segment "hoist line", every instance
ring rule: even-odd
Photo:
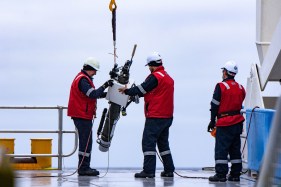
[[[115,1],[116,0],[111,0],[109,6],[109,8],[112,13],[112,25],[113,41],[113,45],[114,49],[113,53],[114,57],[114,65],[116,64],[116,60],[117,56],[116,51],[117,47],[116,49],[116,15],[117,5]]]

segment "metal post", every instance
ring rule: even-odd
[[[78,132],[76,131],[64,131],[63,128],[63,110],[68,108],[63,106],[48,107],[42,106],[44,107],[38,106],[40,107],[32,106],[33,107],[27,106],[0,106],[0,110],[3,109],[25,109],[23,110],[30,109],[34,109],[36,110],[41,109],[45,110],[46,109],[58,110],[58,129],[56,130],[8,130],[4,130],[0,129],[0,133],[9,133],[7,134],[16,133],[57,133],[58,135],[58,154],[6,154],[7,156],[12,157],[58,157],[58,169],[62,171],[62,158],[64,157],[68,157],[72,155],[76,152],[78,145]],[[64,155],[62,149],[63,138],[62,137],[64,133],[74,133],[75,135],[75,143],[73,151],[71,153]]]
[[[62,170],[62,138],[63,140],[62,136],[63,132],[62,134],[63,126],[63,108],[62,106],[58,106],[58,131],[59,129],[58,136],[58,170]]]

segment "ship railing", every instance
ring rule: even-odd
[[[72,155],[76,152],[78,145],[78,133],[76,130],[72,131],[69,131],[63,130],[63,110],[67,109],[67,107],[61,106],[50,107],[38,106],[37,107],[33,106],[0,106],[0,109],[10,109],[33,110],[31,109],[40,110],[58,110],[58,130],[1,130],[0,128],[0,133],[57,133],[58,135],[58,153],[56,154],[7,154],[7,156],[12,157],[58,157],[58,169],[62,171],[62,161],[63,157],[68,157]],[[65,134],[66,133],[71,133],[75,135],[74,147],[72,151],[68,154],[63,154],[63,148],[62,150],[63,140],[63,134]]]

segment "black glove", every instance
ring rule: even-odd
[[[109,86],[111,87],[113,84],[113,79],[112,81],[111,79],[107,81],[101,86],[105,89]]]
[[[107,92],[103,92],[101,96],[98,98],[105,98],[107,94]]]
[[[215,127],[216,123],[216,121],[210,121],[207,129],[207,132],[211,132]]]

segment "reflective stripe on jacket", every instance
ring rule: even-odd
[[[169,118],[173,117],[173,112],[174,106],[173,102],[174,98],[174,80],[168,75],[163,66],[159,66],[152,74],[157,78],[158,84],[156,88],[149,92],[144,95],[144,99],[145,103],[144,109],[146,118]]]
[[[233,80],[230,79],[223,82],[220,82],[219,84],[221,91],[221,98],[219,106],[218,115],[223,117],[218,117],[217,121],[216,126],[230,126],[244,121],[245,120],[243,116],[238,112],[238,114],[237,115],[237,111],[240,111],[242,107],[242,104],[246,94],[244,89],[242,85],[239,84]]]
[[[75,78],[72,83],[71,87],[69,100],[68,107],[68,111],[67,115],[71,117],[73,117],[85,119],[92,120],[96,113],[96,99],[92,99],[90,98],[80,91],[79,86],[79,82],[81,79],[82,78],[86,78],[89,82],[91,86],[95,89],[95,87],[92,81],[88,76],[81,72],[75,77]]]

